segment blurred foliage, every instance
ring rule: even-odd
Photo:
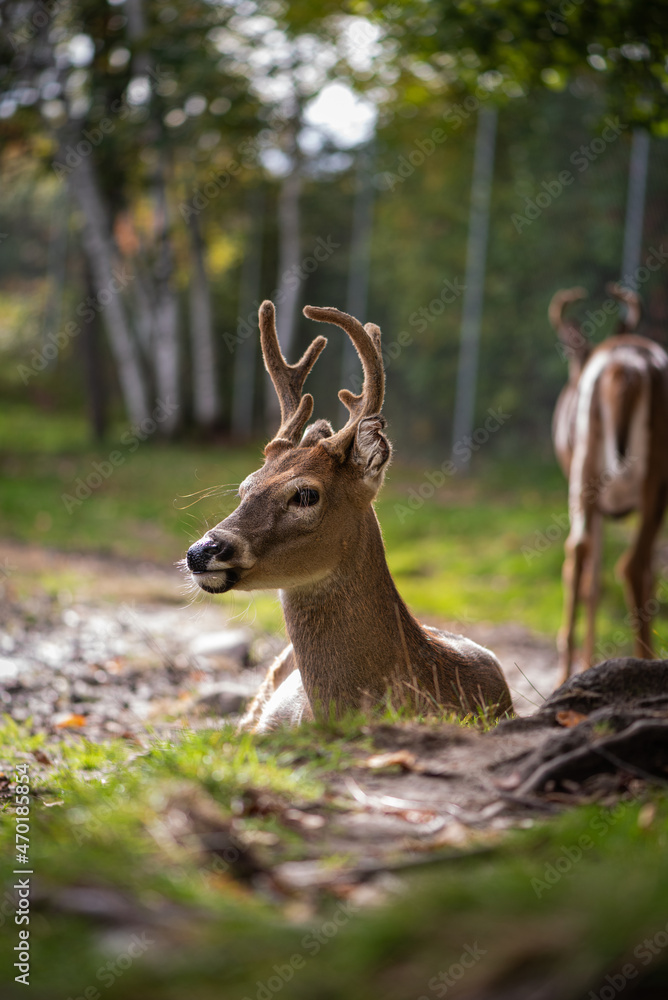
[[[255,334],[255,296],[271,295],[279,283],[277,203],[283,175],[297,157],[302,173],[300,252],[305,265],[300,301],[346,306],[359,157],[368,154],[374,198],[367,314],[383,328],[388,382],[386,410],[399,452],[378,505],[392,571],[403,595],[422,618],[520,623],[553,635],[558,625],[566,490],[550,456],[549,416],[567,371],[546,321],[546,303],[559,286],[585,283],[593,297],[581,309],[598,308],[606,281],[619,276],[632,124],[653,131],[643,252],[662,247],[668,223],[666,72],[668,8],[657,2],[449,0],[230,2],[76,0],[67,4],[6,0],[0,11],[0,394],[0,535],[23,542],[172,564],[190,541],[234,507],[236,483],[260,462],[259,445],[229,448],[237,366],[255,361],[255,431],[261,436],[265,382],[256,350],[240,351]],[[6,722],[0,744],[4,770],[30,755],[42,804],[33,807],[31,835],[40,892],[35,898],[33,986],[44,1000],[85,989],[122,942],[62,901],[81,887],[126,907],[123,913],[166,915],[164,941],[145,962],[134,964],[105,995],[150,998],[252,994],[337,904],[319,899],[308,914],[256,896],[169,840],[164,807],[178,784],[230,811],[233,797],[252,787],[313,801],[368,737],[357,725],[336,733],[316,727],[240,743],[230,731],[188,733],[142,747],[116,740],[101,749],[67,735],[52,746]],[[488,955],[478,974],[501,990],[518,969],[535,978],[574,976],[580,997],[646,936],[664,927],[668,876],[664,798],[650,820],[631,804],[614,823],[593,806],[519,832],[489,851],[455,852],[411,877],[408,891],[391,907],[357,916],[290,985],[291,997],[402,999],[427,992],[430,979],[458,959],[465,943],[481,942]],[[80,209],[75,209],[77,144],[88,142],[120,262],[155,273],[162,239],[169,242],[181,331],[185,441],[167,444],[126,427],[111,351],[98,342],[109,412],[106,443],[93,445],[82,414],[91,403],[86,338],[71,335],[51,358],[43,352],[90,295]],[[482,104],[500,108],[476,420],[482,427],[490,409],[505,415],[474,455],[475,480],[448,477],[430,494],[431,479],[449,456],[476,112]],[[207,441],[192,428],[188,298],[194,261],[187,221],[196,199],[211,288],[219,381],[224,403],[221,424]],[[335,393],[342,381],[343,334],[332,330],[327,354],[310,379],[318,416],[341,419]],[[610,640],[626,611],[611,569],[633,525],[610,525],[598,636]],[[545,906],[530,885],[595,823],[605,831],[584,863],[554,884]],[[87,585],[72,565],[27,576],[19,566],[3,584],[10,600],[41,588],[52,594]],[[668,287],[663,267],[642,285],[648,333],[666,343]],[[273,817],[246,822],[246,832],[272,838],[282,859],[304,856],[291,831]],[[338,132],[362,99],[376,121],[374,133],[343,139]],[[513,222],[564,170],[574,177],[533,220]],[[317,127],[310,116],[320,96],[344,103],[347,88],[357,96]],[[2,880],[11,885],[13,824],[0,824]],[[281,610],[267,595],[251,608],[262,624],[277,629]],[[620,118],[620,135],[595,153],[608,114]],[[123,460],[93,488],[86,482],[116,449]],[[313,326],[300,319],[295,354],[313,337]],[[663,605],[655,624],[664,656],[668,629]],[[324,264],[313,256],[320,239],[332,248]],[[2,954],[3,983],[13,983],[11,961]],[[227,606],[245,614],[247,601],[230,596]],[[662,958],[649,973],[665,984]],[[245,268],[256,257],[255,289]],[[143,30],[128,22],[141,7]],[[262,192],[261,220],[252,198]],[[159,184],[167,203],[156,209]],[[136,319],[131,292],[124,302]]]
[[[586,75],[605,97],[607,106],[627,122],[651,126],[657,135],[668,135],[668,10],[661,0],[628,0],[612,3],[607,0],[556,0],[545,4],[529,0],[401,0],[389,5],[375,5],[369,16],[387,24],[389,32],[414,57],[423,61],[422,78],[444,80],[453,86],[474,90],[477,86],[496,93],[501,101],[543,86],[559,93]]]
[[[449,449],[461,306],[476,107],[487,101],[500,107],[476,420],[499,408],[513,416],[489,447],[506,458],[526,446],[547,456],[551,409],[566,372],[544,314],[554,289],[575,282],[588,286],[596,309],[606,281],[619,276],[631,123],[645,121],[660,135],[665,102],[663,7],[636,3],[555,5],[556,14],[532,3],[400,3],[375,6],[289,3],[259,9],[249,0],[224,5],[145,2],[147,31],[140,44],[128,36],[127,7],[85,0],[55,11],[53,21],[38,29],[24,8],[8,2],[3,9],[5,66],[0,70],[0,131],[3,180],[0,198],[0,343],[6,355],[0,378],[3,393],[48,412],[82,409],[86,395],[85,338],[72,337],[54,359],[27,379],[19,366],[30,366],[87,297],[79,236],[82,220],[52,169],[65,147],[98,127],[116,100],[123,110],[92,154],[104,186],[122,258],[143,269],[154,261],[152,189],[159,163],[166,172],[170,209],[169,232],[182,325],[182,377],[187,413],[191,403],[187,295],[192,265],[186,218],[197,194],[212,291],[219,382],[223,393],[223,430],[230,430],[236,365],[258,364],[258,351],[242,354],[238,344],[253,335],[255,305],[244,284],[244,264],[252,249],[258,256],[260,298],[277,288],[276,198],[295,123],[300,129],[304,179],[300,243],[304,261],[310,261],[319,238],[334,248],[325,263],[305,269],[300,301],[346,305],[357,156],[354,147],[339,149],[330,131],[307,124],[310,105],[332,82],[344,82],[374,106],[378,117],[372,156],[375,193],[367,315],[383,327],[388,378],[387,411],[399,449],[444,457]],[[668,160],[663,142],[652,144],[643,251],[661,246],[668,220]],[[339,419],[336,391],[341,383],[342,337],[333,330],[327,356],[311,377],[318,415]],[[640,288],[647,307],[646,332],[665,342],[668,302],[663,268]],[[575,178],[537,217],[518,229],[514,220],[566,169]],[[580,150],[600,137],[606,113],[621,115],[621,135],[584,161]],[[100,348],[113,413],[120,413],[116,375],[107,346]],[[253,223],[250,192],[265,190],[262,233]],[[264,379],[256,367],[255,427],[261,428]],[[141,58],[150,59],[152,85],[145,93],[137,82]],[[79,108],[76,122],[64,120],[63,87]],[[53,48],[55,63],[39,67],[42,37]],[[296,349],[313,337],[311,326],[301,319]],[[224,179],[210,198],[202,192],[215,175]]]
[[[48,545],[64,551],[101,553],[135,561],[138,556],[169,567],[182,558],[189,544],[236,507],[236,486],[261,461],[260,448],[237,449],[174,443],[122,442],[127,430],[119,424],[107,446],[90,447],[82,420],[55,418],[45,422],[26,406],[7,408],[0,419],[0,537]],[[513,622],[555,636],[561,617],[561,567],[567,520],[567,499],[561,475],[552,462],[499,460],[482,452],[473,457],[474,481],[445,475],[438,490],[431,485],[439,466],[393,463],[376,506],[385,539],[389,565],[402,595],[422,621]],[[633,519],[606,525],[602,600],[597,619],[597,638],[600,644],[612,642],[620,654],[630,654],[632,645],[621,586],[614,580],[614,566],[635,529]],[[46,566],[43,575],[23,574],[19,564],[6,585],[15,597],[27,596],[37,586],[55,597],[65,588],[77,599],[91,584],[87,579],[78,580],[65,561],[61,574]],[[276,631],[283,627],[280,606],[273,594],[229,594],[221,603],[230,615]],[[654,626],[657,648],[663,654],[668,647],[668,609],[662,601]],[[87,484],[100,468],[110,474],[91,490]],[[109,463],[110,450],[118,450],[123,460],[113,471]],[[174,587],[177,600],[188,600],[186,582],[181,593]],[[622,646],[612,638],[621,631],[625,637]],[[213,600],[199,593],[198,601]],[[665,580],[665,566],[657,568]]]

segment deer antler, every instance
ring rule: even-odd
[[[364,381],[361,393],[356,395],[346,389],[341,389],[338,394],[339,398],[349,411],[350,416],[345,426],[331,437],[323,439],[320,443],[328,452],[343,462],[362,418],[378,415],[382,407],[384,395],[384,370],[380,345],[381,331],[376,325],[369,323],[364,326],[354,317],[333,307],[321,307],[305,306],[303,310],[304,315],[319,322],[327,322],[339,326],[348,334],[356,349],[364,370]]]
[[[577,287],[559,290],[555,293],[550,302],[548,309],[548,317],[550,322],[557,333],[564,322],[563,313],[566,306],[570,303],[586,298],[588,294],[584,287],[577,286]]]
[[[639,295],[636,291],[626,288],[620,284],[612,282],[606,285],[606,292],[620,302],[626,304],[626,315],[620,319],[620,327],[618,331],[619,334],[625,334],[634,332],[638,327],[642,314],[642,307]]]
[[[281,351],[276,330],[274,304],[266,299],[259,308],[259,322],[261,337],[261,345],[265,366],[270,376],[279,400],[281,412],[281,426],[270,444],[280,440],[293,445],[297,443],[313,410],[313,397],[308,393],[302,396],[303,385],[314,364],[327,342],[325,337],[319,336],[314,340],[297,363],[293,365],[287,363]]]

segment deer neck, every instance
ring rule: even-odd
[[[337,711],[345,707],[361,707],[368,696],[376,700],[385,694],[389,685],[399,678],[409,680],[411,675],[409,648],[413,653],[422,631],[399,595],[387,565],[380,528],[374,511],[370,507],[360,524],[357,537],[349,542],[337,570],[317,584],[280,591],[288,635],[294,647],[297,665],[301,672],[304,687],[312,705],[320,704],[326,711],[333,701]]]

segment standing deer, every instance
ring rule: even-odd
[[[387,566],[380,527],[372,504],[380,489],[391,453],[380,412],[384,396],[384,374],[379,329],[334,308],[304,307],[306,317],[339,326],[350,336],[363,365],[364,383],[359,396],[343,388],[338,395],[351,414],[345,426],[335,434],[329,421],[319,419],[304,430],[314,408],[312,395],[302,395],[303,384],[327,340],[317,336],[296,365],[286,363],[277,340],[274,305],[266,300],[259,309],[262,354],[280,402],[281,426],[265,449],[265,463],[239,486],[239,508],[188,549],[186,561],[195,581],[208,593],[279,588],[290,644],[271,667],[240,727],[262,733],[284,723],[294,725],[320,711],[337,713],[383,702],[390,689],[414,704],[421,699],[465,713],[489,705],[496,717],[513,709],[510,695],[497,659],[490,651],[461,636],[437,631],[420,625],[400,598]]]
[[[562,681],[571,675],[575,644],[575,626],[579,601],[583,593],[587,611],[587,626],[583,657],[584,668],[590,667],[594,652],[594,623],[599,595],[603,517],[620,518],[636,510],[641,518],[635,539],[617,568],[624,581],[626,599],[635,632],[635,653],[642,658],[652,657],[651,600],[653,592],[652,549],[661,525],[668,496],[668,356],[657,343],[633,334],[640,319],[640,303],[637,294],[614,284],[607,287],[609,294],[627,306],[616,334],[592,349],[576,321],[563,318],[566,305],[587,296],[583,288],[557,291],[547,313],[569,357],[569,379],[557,401],[552,427],[555,452],[568,481],[570,530],[566,543],[563,571],[564,619],[558,642]]]

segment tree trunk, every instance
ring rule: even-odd
[[[369,282],[371,242],[373,219],[374,189],[372,181],[373,173],[373,147],[370,146],[358,154],[356,174],[356,184],[350,245],[346,308],[349,313],[365,324]],[[340,386],[359,393],[362,387],[362,376],[358,355],[350,338],[346,337],[343,342]],[[348,412],[342,404],[341,415],[347,420]]]
[[[232,431],[237,438],[244,439],[251,437],[253,430],[255,375],[258,356],[259,338],[255,333],[257,324],[256,314],[261,293],[261,280],[263,217],[265,205],[265,193],[262,187],[254,187],[247,196],[248,222],[247,244],[245,250],[241,273],[239,303],[239,315],[245,322],[238,328],[243,330],[243,340],[237,344],[234,356],[234,379],[232,421]]]
[[[164,180],[161,175],[156,187],[158,246],[157,260],[154,269],[156,296],[153,333],[153,349],[157,400],[169,403],[170,411],[161,425],[161,434],[172,437],[180,422],[181,408],[179,370],[178,305],[171,284],[173,269],[173,259],[168,230],[166,196]]]
[[[286,356],[291,350],[294,338],[296,314],[301,290],[300,263],[300,200],[302,181],[298,165],[294,169],[283,181],[279,195],[278,208],[279,232],[279,276],[278,285],[280,309],[277,313],[277,332],[282,351]]]
[[[459,470],[464,471],[469,467],[471,449],[462,450],[461,444],[473,433],[480,333],[483,306],[492,183],[493,179],[497,115],[496,110],[482,107],[479,112],[476,133],[467,248],[465,290],[463,300],[453,433],[453,461]]]
[[[44,310],[44,320],[43,341],[47,344],[47,334],[55,333],[61,328],[62,318],[63,296],[67,278],[68,241],[70,209],[70,193],[69,186],[64,186],[62,199],[58,205],[53,221],[48,245],[47,268],[49,276],[47,298]],[[58,353],[49,364],[48,369],[58,365]]]
[[[180,423],[181,409],[179,368],[178,302],[172,286],[173,258],[169,230],[164,156],[157,141],[162,130],[162,124],[156,113],[154,103],[149,97],[149,113],[144,132],[146,143],[157,148],[159,158],[151,181],[154,203],[156,257],[153,271],[154,288],[148,299],[153,302],[152,343],[152,357],[157,399],[167,404],[167,414],[159,427],[162,435],[172,436]],[[127,33],[128,39],[133,45],[142,44],[147,32],[143,0],[126,0],[125,6],[128,18]],[[148,48],[137,47],[133,55],[133,72],[135,76],[152,76],[152,62]]]
[[[636,127],[633,131],[629,169],[629,179],[624,234],[622,269],[622,283],[634,291],[638,290],[637,272],[640,264],[645,213],[645,201],[650,149],[650,133],[645,129]]]
[[[291,356],[295,329],[296,312],[301,292],[300,257],[300,198],[302,183],[298,162],[295,156],[292,170],[284,179],[280,189],[278,203],[279,242],[276,322],[278,339],[282,352],[291,364],[294,360]],[[267,421],[272,428],[280,418],[280,409],[277,397],[269,380],[267,380],[266,409]]]
[[[113,270],[113,251],[106,213],[95,175],[92,157],[83,157],[76,171],[70,174],[70,188],[80,207],[85,220],[82,239],[90,267],[95,290],[95,297],[103,319],[118,372],[119,380],[127,413],[131,421],[136,424],[147,418],[149,414],[144,380],[137,351],[131,333],[120,296],[122,289],[133,277],[125,268]]]
[[[191,214],[189,221],[192,253],[191,257],[192,269],[189,289],[190,311],[190,331],[192,351],[193,409],[195,421],[200,427],[211,428],[219,421],[221,409],[214,344],[212,308],[209,282],[206,270],[204,245],[196,212]]]
[[[105,438],[107,426],[107,415],[106,404],[107,398],[100,338],[100,322],[98,313],[91,311],[84,318],[82,337],[85,379],[93,439],[101,443]],[[87,296],[95,298],[95,287],[90,267],[85,262],[85,273]]]
[[[147,364],[151,366],[152,356],[154,313],[154,307],[151,297],[153,290],[150,278],[143,263],[139,258],[141,253],[134,258],[133,264],[136,276],[132,286],[132,306],[134,317],[134,326],[140,350]]]

